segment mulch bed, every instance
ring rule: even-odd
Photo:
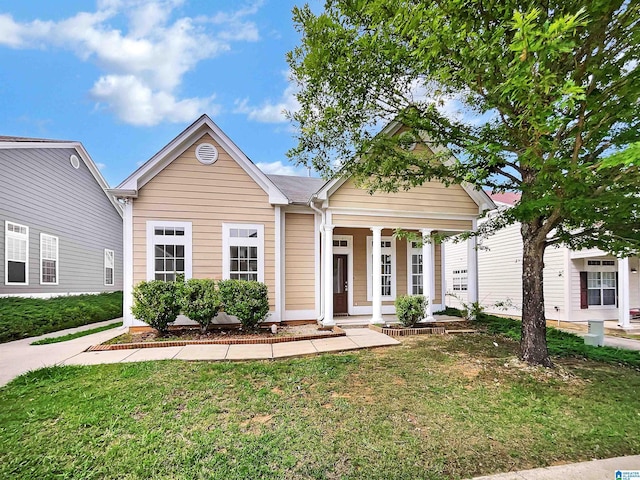
[[[331,330],[320,330],[317,325],[283,326],[278,326],[278,332],[273,334],[270,329],[260,329],[256,331],[244,331],[239,328],[217,328],[202,334],[198,328],[172,328],[167,335],[161,336],[155,331],[132,334],[126,333],[99,345],[90,346],[86,351],[98,351],[145,348],[216,344],[228,345],[237,344],[268,344],[338,337],[347,335],[341,328],[335,327]]]

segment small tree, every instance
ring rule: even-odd
[[[218,283],[220,295],[225,307],[225,313],[236,316],[244,327],[248,329],[255,329],[259,323],[265,320],[269,311],[268,291],[267,286],[263,283],[255,281],[233,280],[223,280]]]
[[[139,282],[133,289],[133,305],[131,309],[132,314],[138,319],[146,323],[156,330],[162,335],[166,334],[168,330],[168,324],[174,322],[180,313],[180,304],[179,285],[175,282],[167,282],[156,280]]]
[[[222,305],[221,299],[219,293],[215,287],[215,281],[212,279],[189,279],[181,289],[182,291],[181,299],[182,313],[200,325],[201,332],[205,333],[207,329],[219,311]]]
[[[414,327],[425,315],[425,310],[428,301],[423,295],[404,295],[396,298],[395,303],[396,314],[400,323],[406,327]]]

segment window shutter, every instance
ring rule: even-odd
[[[587,272],[582,271],[584,272],[580,272],[580,309],[588,309],[588,301],[587,278]]]

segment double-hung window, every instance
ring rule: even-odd
[[[419,243],[411,241],[409,244],[409,262],[408,266],[409,270],[409,294],[414,295],[423,295],[423,262],[422,249]]]
[[[174,281],[178,275],[184,275],[186,279],[192,277],[192,230],[190,222],[157,221],[148,221],[147,226],[147,278],[164,281]]]
[[[453,291],[467,291],[468,276],[467,269],[458,269],[453,271]]]
[[[586,272],[581,272],[581,308],[600,307],[615,307],[617,300],[617,279],[616,264],[615,260],[586,259],[585,262]]]
[[[5,223],[5,284],[18,285],[28,285],[28,280],[29,228],[26,226],[7,221]]]
[[[58,285],[58,275],[59,263],[58,259],[59,243],[58,237],[42,233],[40,235],[40,268],[41,276],[40,280],[41,284]]]
[[[381,263],[381,292],[383,300],[394,300],[396,296],[396,247],[393,237],[381,237],[381,255],[379,260]],[[373,284],[372,286],[373,275],[372,260],[373,237],[369,236],[367,238],[367,296],[369,301],[372,301]]]
[[[264,281],[264,225],[260,224],[223,224],[223,278],[228,279]]]
[[[114,269],[115,263],[114,252],[113,250],[105,249],[104,252],[104,286],[114,286]]]

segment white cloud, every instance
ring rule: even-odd
[[[175,94],[186,73],[193,70],[200,61],[211,58],[231,49],[231,43],[241,41],[257,41],[259,37],[257,26],[245,18],[258,10],[260,2],[231,12],[220,12],[211,17],[182,17],[174,19],[176,9],[184,0],[99,0],[95,12],[82,12],[58,22],[36,20],[28,23],[18,23],[9,15],[0,15],[0,44],[12,48],[62,48],[72,50],[82,61],[92,61],[102,69],[104,74],[96,81],[90,93],[93,97],[118,115],[121,120],[136,125],[153,125],[165,121],[181,122],[194,118],[205,110],[209,113],[219,108],[212,104],[212,97],[178,99]],[[124,22],[126,29],[115,28],[111,23]]]
[[[278,101],[274,102],[266,101],[260,106],[253,106],[249,104],[249,100],[246,98],[235,102],[236,107],[234,111],[236,113],[246,114],[250,120],[256,121],[262,123],[283,123],[288,121],[285,115],[284,111],[296,112],[300,107],[299,103],[295,95],[297,92],[297,87],[291,82],[286,88]]]
[[[96,167],[101,171],[105,169],[106,168],[106,164],[98,162],[97,164],[96,162]]]
[[[282,161],[278,161],[274,162],[268,163],[261,162],[256,164],[258,168],[267,174],[286,175],[291,175],[289,176],[297,175],[296,169],[294,166],[282,163]]]
[[[213,103],[213,97],[208,99],[194,98],[178,100],[170,93],[163,91],[156,92],[132,75],[123,76],[109,75],[99,79],[91,90],[92,97],[99,101],[103,101],[120,119],[129,124],[141,126],[150,126],[155,125],[166,119],[170,119],[176,122],[183,122],[193,120],[204,111],[212,115],[219,113],[219,107]]]

